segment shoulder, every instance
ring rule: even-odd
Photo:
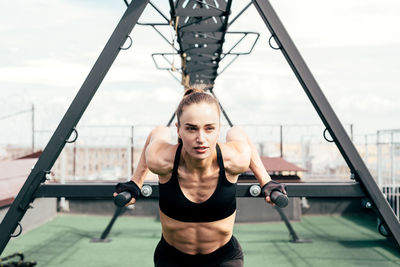
[[[219,143],[223,157],[225,169],[229,174],[236,175],[245,172],[249,168],[251,155],[251,150],[247,142],[241,141],[230,141],[226,143]]]
[[[157,139],[151,142],[150,142],[146,149],[145,154],[146,164],[150,171],[161,176],[167,175],[172,172],[175,154],[178,146],[178,144],[171,144],[162,139]]]

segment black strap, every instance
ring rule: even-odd
[[[180,143],[176,151],[174,162],[174,164],[171,178],[173,177],[177,177],[178,173],[178,169],[180,160],[181,151],[182,147],[182,143]],[[220,177],[221,175],[225,176],[225,169],[222,154],[220,148],[218,144],[216,144],[217,158],[218,163],[220,171],[219,170]]]
[[[182,143],[180,143],[177,148],[175,156],[173,169],[171,178],[176,177],[177,177],[178,173],[178,170],[180,158],[182,146]]]
[[[220,148],[218,144],[216,144],[217,158],[218,163],[220,171],[219,172],[220,176],[225,176],[225,168],[224,166],[222,154]]]

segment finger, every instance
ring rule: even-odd
[[[113,194],[113,197],[116,197],[118,195],[115,191]]]
[[[269,196],[268,195],[265,199],[267,203],[271,204],[269,205],[275,206],[276,204],[272,202]]]
[[[135,198],[131,198],[131,200],[124,206],[127,206],[135,204],[136,200]]]

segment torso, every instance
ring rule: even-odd
[[[169,212],[169,216],[160,209],[160,218],[163,236],[168,243],[184,253],[191,254],[207,254],[214,251],[228,242],[232,235],[236,212],[229,212],[227,216],[223,216],[215,221],[215,214],[210,217],[211,221],[207,218],[199,217],[192,220],[193,216],[172,218],[178,216]],[[181,201],[186,204],[179,209],[190,208],[191,206],[194,211],[199,206],[203,206],[209,202],[215,203],[218,197],[217,193],[222,190],[232,191],[231,185],[236,187],[237,177],[225,173],[222,181],[217,159],[216,157],[209,169],[201,173],[193,173],[186,170],[184,162],[180,162],[177,172],[177,180],[180,191],[177,195],[181,195]],[[168,175],[160,176],[160,197],[163,185],[169,184],[174,180],[171,180],[172,172]],[[219,204],[226,205],[220,201]]]

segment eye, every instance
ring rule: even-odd
[[[207,131],[211,131],[215,130],[215,127],[211,126],[210,126],[206,128]]]
[[[196,129],[196,127],[192,126],[188,126],[186,129],[190,131],[195,131]]]

